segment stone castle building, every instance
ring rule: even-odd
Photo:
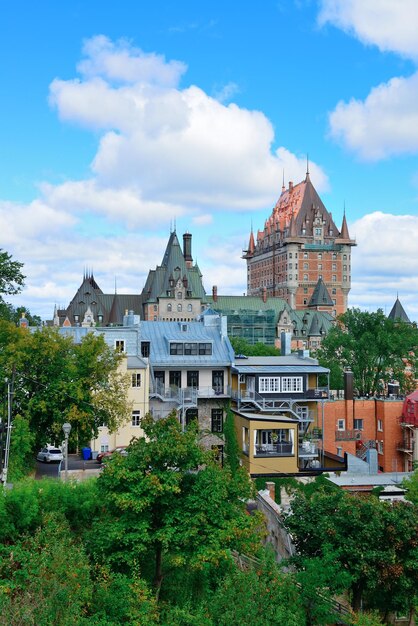
[[[248,247],[243,256],[247,263],[247,295],[258,295],[264,291],[270,297],[281,297],[294,309],[298,310],[313,306],[318,310],[328,311],[334,317],[346,311],[348,294],[351,287],[351,250],[356,244],[349,234],[345,214],[342,223],[341,231],[336,227],[331,214],[326,208],[314,187],[307,172],[305,180],[295,185],[290,181],[288,189],[283,185],[281,194],[270,216],[266,221],[263,230],[258,230],[256,238],[251,230]]]

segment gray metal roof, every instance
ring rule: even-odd
[[[252,365],[234,365],[231,370],[241,374],[254,374],[267,373],[271,374],[274,373],[278,374],[285,373],[291,374],[312,373],[329,373],[328,369],[318,365],[313,365],[309,364],[305,365],[302,364],[298,366],[294,365],[284,365],[279,364],[275,365],[265,365],[267,366],[259,365],[258,366]]]
[[[201,322],[159,322],[143,321],[141,325],[141,340],[150,341],[150,360],[154,366],[167,366],[171,367],[193,365],[201,367],[228,366],[233,362],[233,350],[228,338],[221,336],[219,327],[213,326],[206,326]],[[212,355],[170,355],[170,342],[201,343],[212,343]]]
[[[291,418],[282,414],[260,413],[242,411],[231,409],[234,413],[243,417],[250,420],[280,422],[295,423],[299,423],[299,420],[295,418]]]
[[[140,357],[136,356],[128,356],[127,359],[127,369],[146,369],[148,364],[142,359]]]

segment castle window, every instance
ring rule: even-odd
[[[303,275],[303,280],[306,281],[308,280],[308,275],[306,274]]]
[[[336,295],[336,288],[332,288],[332,295]]]
[[[290,252],[288,256],[290,257],[288,258],[292,258],[292,253]]]
[[[182,293],[180,290],[177,294],[177,299],[182,299]]]
[[[343,277],[344,282],[345,281],[347,281],[347,277],[345,274]]]
[[[336,282],[336,275],[332,275],[332,281],[335,282]]]
[[[303,258],[307,259],[308,258],[308,254],[309,253],[305,252],[304,251]]]
[[[192,312],[192,304],[188,304],[187,309],[189,312]]]
[[[332,270],[335,271],[336,271],[337,267],[335,263],[333,263],[332,266]]]
[[[318,270],[322,270],[323,268],[322,264],[318,264]]]
[[[337,254],[334,252],[332,255],[332,259],[335,260],[337,259]]]
[[[344,261],[345,260],[347,259],[347,255],[345,253],[343,256]]]
[[[79,320],[79,315],[74,315],[74,319],[77,323]]]
[[[318,253],[318,260],[322,260],[322,253]]]
[[[182,311],[182,304],[178,303],[180,304],[177,304],[177,311],[180,312]]]
[[[347,271],[347,265],[344,265],[343,268],[344,271]]]
[[[155,304],[154,303],[153,308],[154,312],[158,311],[158,306]]]
[[[308,270],[308,263],[305,262],[303,266],[303,268],[304,270]]]
[[[303,288],[303,293],[306,294],[308,293],[308,288],[306,287]]]
[[[172,305],[173,304],[169,303],[167,305],[167,311],[170,312],[172,311]]]

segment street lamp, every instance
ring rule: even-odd
[[[71,424],[69,423],[64,423],[62,427],[65,437],[65,482],[67,482],[68,476],[68,441],[69,435],[71,431]]]

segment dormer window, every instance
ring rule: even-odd
[[[177,293],[177,299],[182,299],[182,295],[183,295],[181,291],[180,291],[178,292]]]

